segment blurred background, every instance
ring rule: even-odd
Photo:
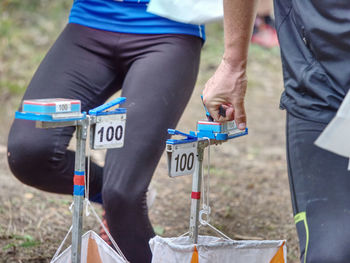
[[[249,135],[211,148],[210,179],[211,223],[233,239],[287,239],[288,261],[292,263],[298,262],[297,240],[292,215],[286,166],[284,129],[285,121],[285,113],[279,110],[279,97],[283,89],[280,56],[278,47],[268,49],[252,43],[249,53],[248,74],[248,89],[246,101]],[[55,251],[71,225],[71,215],[69,207],[72,201],[71,197],[46,193],[23,185],[13,177],[8,169],[6,144],[8,131],[16,110],[20,103],[21,97],[38,65],[67,22],[68,15],[72,0],[62,0],[58,1],[40,0],[23,1],[19,0],[0,0],[0,7],[0,244],[0,262],[49,262]],[[166,157],[164,152],[151,185],[152,193],[156,193],[156,198],[150,210],[150,214],[156,234],[164,236],[177,236],[187,232],[189,223],[191,182],[191,177],[179,177],[174,179],[168,178]],[[214,73],[223,53],[223,29],[221,23],[207,25],[207,40],[203,48],[199,76],[193,96],[178,126],[181,131],[195,130],[197,120],[204,119],[205,115],[201,102],[200,95],[207,79]],[[85,219],[85,228],[99,231],[98,222],[91,216]],[[103,164],[104,152],[92,152],[92,158]],[[202,228],[200,233],[216,235],[208,229]]]

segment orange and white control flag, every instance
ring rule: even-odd
[[[277,252],[273,258],[271,259],[270,263],[285,263],[284,256],[284,249],[283,251],[285,243],[284,241],[283,243],[279,248]]]
[[[194,251],[192,255],[191,262],[192,263],[199,263],[199,260],[198,251],[195,245],[194,247]]]

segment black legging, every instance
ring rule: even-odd
[[[301,257],[301,263],[346,263],[350,262],[350,229],[349,225],[350,221],[350,173],[347,169],[349,159],[337,155],[322,149],[314,145],[314,142],[325,128],[326,124],[309,121],[294,117],[293,115],[287,113],[287,145],[289,176],[294,214],[299,238]]]
[[[75,24],[68,24],[40,65],[24,95],[24,99],[59,98],[69,98],[81,100],[83,112],[103,103],[118,90],[122,89],[122,96],[126,97],[127,118],[124,148],[108,150],[104,168],[91,163],[91,196],[102,192],[103,202],[110,231],[127,258],[133,263],[150,262],[152,256],[147,242],[154,234],[148,215],[145,197],[150,181],[164,148],[167,135],[167,128],[175,127],[191,95],[197,76],[202,40],[196,36],[167,34],[142,35],[117,33],[98,30]],[[66,150],[75,128],[37,129],[32,121],[15,120],[10,131],[8,142],[8,161],[13,174],[24,183],[49,192],[71,194],[73,187],[74,153]]]

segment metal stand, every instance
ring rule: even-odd
[[[196,161],[195,171],[192,178],[192,182],[191,205],[190,223],[189,232],[189,236],[191,240],[194,244],[198,242],[198,232],[199,220],[199,216],[201,193],[202,170],[203,164],[203,160],[204,148],[202,145],[203,141],[199,141],[198,144],[197,163]]]
[[[189,232],[189,236],[192,243],[197,244],[198,242],[198,234],[199,224],[208,225],[225,236],[225,235],[209,224],[210,207],[209,205],[208,196],[204,199],[203,210],[200,211],[201,190],[202,178],[203,159],[204,149],[210,145],[217,145],[232,139],[248,134],[248,129],[243,130],[239,130],[236,125],[235,121],[232,121],[225,123],[214,122],[204,105],[208,119],[208,121],[198,121],[197,126],[197,131],[192,131],[188,134],[172,129],[168,129],[168,133],[171,135],[185,136],[185,139],[168,139],[166,148],[168,159],[168,169],[170,177],[176,177],[182,175],[188,175],[193,174],[192,179],[191,208]],[[203,214],[207,214],[207,221],[200,218]],[[193,170],[193,165],[194,153],[196,156],[195,168]],[[224,112],[220,114],[224,117]]]
[[[81,253],[82,233],[83,217],[83,213],[85,190],[85,171],[86,163],[85,159],[86,147],[87,131],[89,127],[89,121],[90,117],[88,115],[85,119],[76,121],[58,122],[47,122],[37,121],[36,126],[40,128],[51,128],[72,126],[76,126],[76,143],[75,164],[74,181],[73,202],[74,210],[73,208],[72,225],[72,238],[71,255],[72,263],[81,263]]]
[[[202,174],[203,162],[204,150],[207,146],[212,145],[217,145],[222,143],[226,141],[219,141],[211,139],[210,140],[206,139],[199,139],[198,144],[197,151],[198,149],[195,171],[192,178],[192,182],[191,205],[190,223],[189,232],[189,236],[193,244],[197,244],[198,242],[199,215],[200,207],[201,194]]]
[[[73,202],[74,210],[73,208],[72,225],[72,236],[71,257],[72,263],[81,263],[81,250],[82,236],[83,214],[84,203],[85,189],[85,171],[86,163],[85,159],[86,147],[87,131],[89,127],[89,122],[90,116],[86,116],[86,118],[82,120],[75,121],[59,122],[47,122],[37,121],[36,126],[40,128],[51,128],[72,126],[76,126],[76,143],[75,164],[74,181]]]
[[[85,119],[74,121],[51,122],[41,121],[36,121],[36,127],[41,128],[51,128],[72,126],[76,126],[76,143],[75,164],[74,181],[73,202],[74,210],[73,208],[72,225],[72,238],[71,255],[72,263],[81,263],[81,253],[82,233],[83,217],[83,213],[85,190],[85,169],[86,165],[85,158],[86,147],[87,131],[89,127],[89,121],[90,117],[87,115]]]
[[[123,147],[126,116],[126,109],[120,108],[109,110],[112,107],[125,102],[125,98],[121,97],[114,100],[89,111],[89,115],[80,112],[80,101],[69,102],[65,99],[50,99],[26,101],[24,104],[28,112],[16,112],[16,118],[21,119],[36,121],[36,128],[54,128],[61,127],[76,126],[76,146],[74,179],[73,203],[74,207],[72,219],[72,235],[71,258],[71,263],[81,263],[81,257],[82,232],[83,218],[83,213],[85,193],[85,171],[86,163],[85,159],[87,134],[89,127],[93,131],[91,135],[91,148],[95,149],[118,148]],[[102,127],[99,134],[100,141],[96,145],[94,132],[97,125]],[[72,108],[76,108],[74,113],[69,112]],[[117,132],[117,128],[119,132],[117,137],[113,135]],[[61,114],[62,109],[69,111]],[[107,133],[102,132],[106,129]],[[79,106],[73,106],[78,103]]]
[[[72,235],[72,252],[71,256],[72,260],[72,263],[80,263],[81,259],[81,253],[82,231],[83,217],[84,195],[84,191],[74,191],[74,206],[72,222],[73,222]],[[75,165],[75,173],[74,177],[85,176],[85,161],[86,143],[88,124],[88,120],[86,119],[81,122],[81,125],[78,125],[76,131],[76,136],[77,140],[76,142]]]
[[[219,130],[222,129],[221,124],[217,123],[209,122],[210,124],[204,125],[204,129],[200,130],[196,133],[192,131],[188,134],[172,129],[168,129],[168,133],[171,135],[178,135],[186,137],[185,139],[168,139],[166,148],[168,160],[168,171],[170,177],[193,174],[192,179],[191,208],[190,218],[189,236],[192,243],[197,244],[198,242],[198,231],[200,223],[205,222],[206,221],[199,217],[206,213],[208,221],[210,212],[210,208],[208,204],[203,204],[203,210],[200,210],[202,174],[204,149],[211,145],[218,145],[227,141],[227,140],[242,136],[247,134],[247,130],[241,131],[234,127],[231,129],[227,129],[226,124],[224,131],[227,133],[212,132],[213,128],[218,130],[218,128],[214,126],[219,126]],[[195,164],[193,170],[193,157],[195,153]],[[202,137],[197,136],[199,133]]]

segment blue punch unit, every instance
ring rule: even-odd
[[[213,139],[221,141],[222,140],[226,140],[242,136],[248,134],[248,129],[242,130],[238,129],[236,125],[235,121],[231,121],[223,123],[216,122],[212,121],[207,121],[203,120],[205,121],[198,121],[197,124],[197,133],[195,133],[191,132],[191,135],[195,135],[199,137],[200,138],[206,138]]]
[[[213,139],[221,141],[230,139],[242,136],[248,134],[248,129],[243,130],[239,130],[234,120],[223,123],[215,122],[203,102],[204,107],[208,121],[197,121],[197,133],[191,131],[191,135],[195,135],[201,138],[206,138]],[[224,117],[226,116],[226,111],[221,105],[219,108],[219,114]],[[203,96],[201,96],[202,102],[203,100]]]
[[[55,122],[66,121],[80,120],[86,118],[86,114],[81,112],[81,104],[80,100],[59,98],[55,99],[50,98],[44,99],[24,100],[22,106],[22,112],[16,112],[15,118],[22,119],[37,121]]]
[[[72,113],[80,113],[81,109],[81,104],[80,100],[64,99],[38,99],[34,100],[24,100],[23,103],[23,112],[42,114],[51,114]]]

